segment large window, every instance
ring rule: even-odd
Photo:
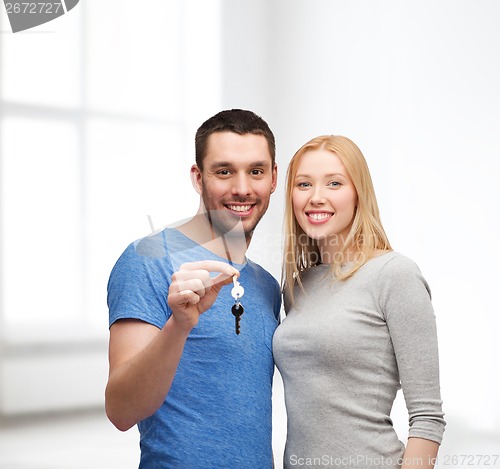
[[[128,243],[148,233],[150,216],[157,227],[187,217],[196,209],[196,199],[190,186],[188,171],[194,156],[193,136],[196,125],[220,108],[218,1],[152,0],[141,2],[125,0],[82,0],[74,9],[54,21],[23,33],[0,35],[0,199],[1,295],[0,324],[3,330],[52,330],[58,325],[107,331],[106,284],[110,269]],[[1,31],[8,31],[7,15],[1,10]]]

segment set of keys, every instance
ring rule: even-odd
[[[244,311],[243,305],[242,305],[240,300],[244,293],[244,289],[237,280],[236,274],[233,278],[233,283],[234,285],[231,291],[231,294],[235,301],[235,303],[230,310],[235,317],[235,333],[240,335],[240,318]]]

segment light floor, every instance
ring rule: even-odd
[[[107,419],[103,410],[95,410],[53,415],[25,417],[7,420],[0,418],[0,469],[138,469],[140,455],[138,430],[136,426],[124,433],[117,430]],[[273,441],[276,469],[282,469],[282,457],[286,432],[286,420],[282,384],[281,379],[276,379],[273,391],[274,422]]]
[[[97,411],[39,417],[32,417],[0,422],[0,469],[137,469],[139,460],[138,432],[136,426],[123,434],[115,429],[101,410]],[[487,469],[500,469],[500,428],[491,428],[487,431],[470,428],[468,425],[449,417],[447,426],[436,469]],[[274,448],[276,469],[283,469],[281,458],[284,441],[283,423],[280,413],[275,420]]]
[[[135,427],[124,433],[120,432],[111,425],[102,410],[61,416],[51,416],[21,419],[0,423],[0,469],[137,469],[139,460],[138,431]]]

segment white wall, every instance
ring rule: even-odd
[[[499,274],[499,251],[494,245],[498,230],[500,127],[499,61],[500,31],[498,27],[500,4],[495,0],[451,0],[408,2],[381,0],[221,0],[222,21],[206,24],[205,17],[218,2],[183,1],[184,15],[191,11],[200,13],[182,37],[182,43],[192,42],[182,66],[188,77],[181,94],[191,89],[186,103],[186,140],[203,120],[222,108],[240,107],[253,109],[267,120],[277,136],[280,185],[251,245],[250,255],[279,277],[281,217],[283,206],[283,181],[288,161],[295,150],[310,137],[325,133],[344,134],[359,144],[371,168],[386,229],[395,248],[416,260],[432,287],[439,331],[444,407],[449,423],[441,454],[492,454],[500,448],[500,377],[497,364],[498,351],[499,310],[495,295]],[[186,173],[177,186],[162,187],[157,196],[183,201],[183,207],[192,212],[197,204]],[[285,417],[279,378],[275,393],[275,456],[279,466],[285,434]],[[404,403],[399,402],[394,416],[399,431],[404,437],[405,425]],[[13,361],[24,359],[24,352],[15,347],[7,348]],[[222,63],[221,88],[214,85],[213,72]],[[14,395],[3,393],[13,409],[19,408]],[[222,47],[219,59],[215,43],[219,27]],[[57,34],[50,36],[56,44],[65,38],[54,25]],[[101,364],[105,364],[105,351],[96,346]],[[34,34],[23,38],[43,41],[44,36]],[[206,41],[195,35],[203,27]],[[97,395],[93,390],[88,403],[94,403]],[[53,362],[54,372],[65,363]],[[155,220],[157,226],[174,220]],[[130,196],[127,189],[123,189],[123,200]],[[210,82],[202,75],[210,69]],[[77,15],[80,5],[67,15]],[[98,387],[104,378],[99,370]],[[148,225],[143,213],[144,232]],[[141,36],[140,24],[134,34]],[[12,66],[22,63],[20,56]]]
[[[253,243],[252,254],[279,276],[275,238],[279,237],[283,203],[282,186],[288,161],[299,146],[319,134],[341,134],[352,138],[361,147],[371,168],[384,223],[394,248],[415,259],[431,285],[439,332],[443,400],[448,426],[441,454],[493,454],[500,446],[500,375],[497,364],[499,354],[498,333],[500,322],[496,292],[500,274],[500,252],[495,246],[499,228],[498,216],[500,163],[500,92],[499,20],[500,3],[482,0],[474,2],[453,0],[409,2],[395,1],[278,0],[254,3],[230,0],[225,2],[223,107],[250,107],[269,121],[277,137],[280,186]],[[276,402],[275,441],[278,448],[286,431],[279,387]],[[404,405],[399,398],[393,417],[403,439],[407,426]]]
[[[156,229],[192,214],[198,207],[198,195],[192,190],[188,172],[194,158],[193,134],[199,123],[220,109],[220,0],[151,0],[141,9],[132,0],[85,0],[66,15],[29,31],[12,35],[3,4],[0,10],[0,417],[103,405],[107,370],[107,325],[106,286],[111,268],[128,243],[150,232],[147,215],[151,215]]]

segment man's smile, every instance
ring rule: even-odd
[[[239,216],[245,216],[250,214],[255,204],[251,204],[245,203],[246,204],[236,203],[231,203],[229,204],[225,204],[224,206],[232,212],[236,213]]]

